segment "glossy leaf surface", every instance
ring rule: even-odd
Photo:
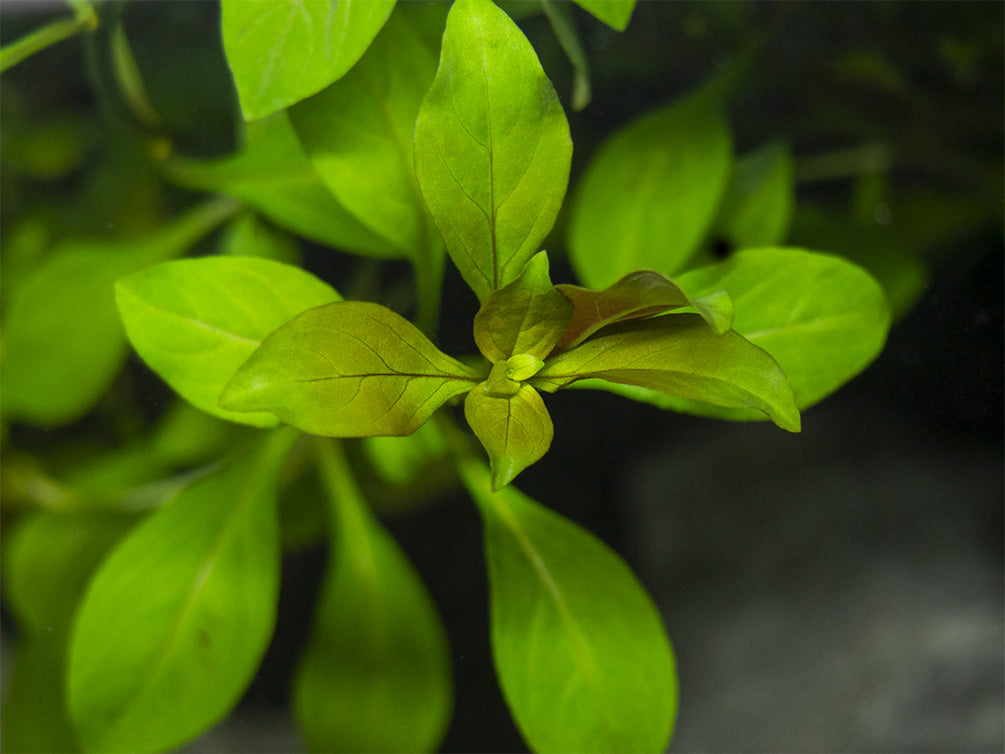
[[[222,407],[237,411],[271,411],[282,421],[314,434],[341,437],[410,434],[429,418],[446,400],[470,390],[481,378],[477,372],[439,351],[413,324],[383,306],[362,302],[340,302],[308,310],[271,333],[234,376],[221,398]]]
[[[677,693],[674,658],[658,612],[651,599],[621,558],[591,534],[533,501],[511,486],[493,493],[488,471],[479,463],[465,458],[461,466],[463,477],[483,516],[490,591],[492,649],[499,680],[508,706],[527,743],[534,751],[629,752],[662,752],[668,743],[675,715]]]
[[[246,202],[279,226],[310,239],[353,253],[382,258],[398,257],[402,254],[381,236],[372,232],[335,199],[316,172],[291,125],[287,114],[283,112],[266,120],[246,125],[245,145],[236,155],[214,160],[197,160],[174,155],[162,164],[168,178],[183,187],[224,193]]]
[[[711,224],[727,182],[731,157],[730,134],[715,96],[703,90],[683,100],[636,119],[607,140],[590,163],[574,195],[568,237],[570,259],[579,278],[590,288],[604,288],[628,273],[644,268],[670,275],[682,268],[701,242]]]
[[[861,268],[840,257],[795,249],[767,248],[740,252],[726,262],[686,273],[680,279],[682,284],[697,292],[723,288],[730,291],[736,306],[735,329],[750,341],[771,354],[785,372],[801,409],[816,403],[863,370],[881,351],[889,327],[890,317],[885,296],[879,284]]]
[[[517,277],[554,223],[567,186],[572,147],[566,119],[550,81],[546,77],[528,40],[505,13],[488,0],[457,0],[448,15],[438,72],[421,106],[415,129],[416,170],[422,193],[454,263],[480,300]]]
[[[68,686],[71,715],[87,751],[153,751],[169,749],[187,741],[223,717],[233,708],[253,676],[272,634],[279,587],[279,537],[275,506],[275,479],[279,465],[297,434],[288,429],[270,434],[258,448],[188,487],[123,540],[96,574],[78,614],[72,642]]]
[[[491,464],[492,490],[498,490],[510,483],[520,472],[540,459],[549,449],[554,433],[551,418],[538,392],[530,385],[514,383],[516,391],[508,396],[494,391],[489,383],[484,383],[467,394],[465,401],[465,416],[469,425],[488,453]]]
[[[24,280],[6,303],[3,325],[3,367],[1,371],[4,416],[45,425],[58,425],[81,417],[106,390],[127,356],[128,348],[115,306],[114,285],[117,278],[160,261],[180,255],[235,210],[233,202],[214,201],[188,213],[151,236],[131,241],[70,241],[58,248]]]
[[[247,121],[263,118],[319,91],[342,76],[358,61],[383,25],[394,6],[394,0],[340,0],[336,2],[320,2],[316,0],[268,0],[253,2],[242,0],[222,0],[222,32],[224,48],[236,85],[242,111]]]
[[[290,118],[319,176],[339,203],[372,232],[383,238],[403,255],[416,259],[438,234],[429,219],[416,181],[413,154],[413,131],[420,104],[436,72],[439,41],[443,30],[444,9],[436,6],[404,6],[397,9],[358,64],[347,75],[314,96],[290,109]]]
[[[724,194],[712,235],[727,240],[734,249],[766,246],[783,242],[788,234],[795,201],[795,191],[792,158],[786,146],[781,143],[774,143],[738,158],[735,162],[729,184]]]
[[[649,271],[637,271],[626,276],[604,290],[596,291],[572,285],[555,286],[573,305],[572,318],[557,344],[562,351],[574,347],[606,325],[653,316],[692,306],[718,334],[731,328],[733,315],[732,300],[725,291],[715,292],[702,299],[689,298],[679,286],[660,274]]]
[[[229,420],[264,427],[279,424],[271,413],[254,414],[225,411],[218,406],[219,398],[228,381],[271,331],[306,309],[339,300],[339,295],[327,284],[299,268],[260,258],[221,256],[173,261],[151,267],[124,279],[116,285],[116,300],[130,341],[143,360],[184,398],[203,411]]]
[[[433,751],[439,745],[449,720],[452,700],[448,643],[433,601],[408,558],[370,510],[349,477],[350,468],[341,448],[331,445],[323,451],[330,492],[332,550],[311,639],[294,681],[293,705],[310,750],[324,752]]]
[[[676,315],[607,327],[576,348],[553,357],[530,382],[542,390],[553,391],[582,379],[596,378],[615,383],[635,386],[718,406],[750,408],[764,413],[781,427],[790,431],[800,431],[799,413],[786,376],[770,356],[733,331],[716,335],[698,315]]]
[[[488,296],[474,318],[474,339],[481,353],[493,363],[517,354],[528,354],[542,359],[550,353],[567,325],[572,312],[572,304],[551,284],[547,255],[541,251],[529,261],[519,278]]]
[[[624,31],[628,24],[636,4],[635,0],[575,0],[576,4],[617,31]]]

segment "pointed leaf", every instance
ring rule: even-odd
[[[452,703],[450,667],[446,636],[433,603],[421,579],[403,551],[368,508],[351,479],[345,452],[324,441],[322,459],[337,454],[336,466],[326,468],[331,495],[333,547],[311,638],[294,680],[293,705],[310,750],[322,752],[401,751],[433,751],[439,745],[449,720]]]
[[[483,383],[468,394],[465,400],[465,416],[470,426],[488,453],[491,464],[492,489],[498,490],[510,483],[520,472],[540,459],[548,451],[554,434],[551,418],[538,392],[528,384],[520,384],[513,395],[501,395],[493,391],[488,383]]]
[[[438,73],[422,104],[415,128],[416,170],[421,191],[455,265],[480,300],[517,277],[553,225],[567,186],[572,147],[567,123],[559,101],[528,40],[503,11],[488,0],[457,0],[449,12]]]
[[[704,89],[684,100],[642,116],[610,137],[590,163],[574,194],[568,238],[571,262],[579,278],[590,288],[604,288],[634,270],[649,269],[670,275],[683,267],[703,239],[712,222],[728,178],[731,149],[729,132],[716,95]]]
[[[229,380],[269,333],[303,310],[341,299],[330,286],[301,269],[265,259],[227,256],[180,260],[156,265],[117,282],[116,299],[130,341],[144,361],[183,397],[205,412],[233,421],[262,427],[278,425],[278,420],[270,413],[253,414],[224,411],[218,404],[221,393]]]
[[[470,390],[482,379],[477,372],[439,351],[413,324],[383,306],[362,302],[340,302],[308,310],[271,333],[234,376],[221,397],[222,408],[237,411],[271,411],[282,421],[314,434],[342,437],[409,434],[422,425],[446,400]]]
[[[483,355],[494,363],[517,354],[528,354],[542,359],[551,352],[567,324],[572,311],[572,305],[551,283],[546,252],[539,252],[530,260],[519,278],[489,295],[474,318],[474,339]]]
[[[348,252],[381,258],[399,257],[402,253],[364,225],[334,198],[316,172],[290,123],[287,113],[283,112],[266,120],[246,125],[246,145],[235,155],[213,160],[197,160],[176,155],[169,158],[161,166],[171,181],[187,188],[224,193],[246,202],[279,226],[310,239]]]
[[[572,109],[578,112],[588,105],[592,96],[588,61],[573,15],[571,6],[564,3],[557,3],[550,0],[541,0],[541,5],[546,14],[557,39],[573,67]]]
[[[692,299],[676,284],[658,273],[647,271],[639,271],[629,274],[602,291],[595,291],[577,286],[563,284],[555,287],[573,304],[573,314],[568,326],[557,343],[558,349],[565,350],[575,347],[604,326],[633,319],[645,318],[692,306],[717,333],[723,333],[732,326],[733,309],[730,297],[724,292],[702,299]]]
[[[139,526],[116,548],[94,578],[78,614],[72,642],[68,686],[71,715],[87,751],[158,751],[177,747],[222,718],[235,705],[256,671],[273,630],[279,583],[279,542],[274,490],[276,471],[297,433],[287,430],[269,435],[259,447],[224,468],[198,480]]]
[[[795,191],[792,158],[784,143],[772,143],[737,159],[712,232],[713,237],[717,236],[729,241],[732,248],[739,249],[772,245],[784,241],[790,226],[795,199]]]
[[[222,0],[222,32],[224,48],[236,85],[242,111],[246,120],[263,118],[319,91],[345,74],[360,58],[389,16],[394,6],[394,0],[342,0],[333,3],[314,0],[270,0],[249,3],[244,0]]]
[[[890,323],[889,309],[882,288],[866,271],[841,257],[796,249],[766,248],[739,252],[725,262],[686,273],[679,279],[691,290],[699,292],[722,288],[729,290],[737,306],[734,328],[748,340],[771,354],[785,372],[800,408],[805,408],[821,400],[863,370],[881,352]]]
[[[656,607],[624,562],[595,536],[531,500],[511,486],[492,493],[488,472],[482,465],[467,458],[461,464],[462,476],[483,517],[490,588],[492,649],[503,694],[520,731],[534,751],[621,752],[662,752],[668,744],[676,709],[677,689],[673,654]]]
[[[619,384],[636,386],[718,406],[755,409],[765,414],[781,427],[790,431],[799,431],[800,420],[791,389],[784,373],[768,354],[732,331],[719,335],[713,332],[699,316],[686,314],[627,323],[608,327],[577,347],[553,357],[529,383],[550,392],[582,379],[596,378]]]
[[[189,213],[152,235],[131,241],[70,241],[56,249],[29,275],[5,304],[3,327],[3,366],[1,373],[4,417],[55,426],[81,417],[108,388],[129,352],[115,306],[114,283],[117,278],[182,253],[236,210],[230,200],[210,202]]]
[[[624,31],[629,22],[637,0],[575,0],[576,4],[609,26],[618,31]]]
[[[415,176],[413,153],[413,134],[419,106],[435,75],[445,10],[437,6],[402,6],[393,14],[358,64],[345,76],[321,92],[289,109],[291,120],[317,172],[335,198],[370,231],[383,238],[403,256],[415,259],[438,235],[426,211]]]

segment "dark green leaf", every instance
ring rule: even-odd
[[[576,111],[584,109],[589,103],[592,96],[588,61],[575,23],[570,5],[545,0],[541,0],[541,4],[548,18],[557,39],[573,67],[572,109]]]
[[[111,554],[92,581],[78,615],[71,646],[68,688],[71,714],[85,748],[91,751],[154,751],[170,749],[192,738],[230,712],[253,676],[273,631],[279,584],[279,539],[275,505],[275,478],[281,462],[296,435],[289,429],[268,435],[262,445],[222,469],[195,482],[131,533]]]
[[[457,268],[480,299],[517,278],[555,221],[567,186],[572,147],[565,115],[530,43],[504,12],[488,0],[457,0],[449,13],[437,75],[422,104],[415,129],[416,170],[422,193]]]
[[[416,181],[413,154],[413,133],[420,104],[436,72],[439,39],[442,34],[445,8],[434,6],[401,6],[392,16],[362,59],[345,77],[290,110],[290,118],[317,172],[336,200],[373,233],[383,238],[403,256],[420,259],[434,238],[439,246],[438,234],[429,218]]]
[[[713,236],[724,238],[735,249],[772,245],[784,241],[789,229],[795,198],[792,157],[783,143],[773,143],[737,159],[712,232]]]
[[[800,431],[800,417],[786,376],[770,356],[733,331],[718,335],[697,315],[684,314],[609,326],[576,348],[561,353],[546,362],[545,367],[529,381],[536,387],[550,392],[582,379],[596,378],[609,382],[640,387],[717,406],[754,409],[765,414],[781,427],[790,431]]]
[[[63,630],[21,636],[11,657],[5,656],[5,684],[2,714],[3,725],[0,729],[4,751],[24,753],[31,752],[80,752],[80,746],[70,720],[65,701],[65,680],[67,632]]]
[[[679,286],[658,273],[647,271],[640,271],[629,274],[600,292],[572,285],[555,286],[573,305],[572,318],[557,344],[558,349],[567,350],[578,345],[604,326],[629,320],[644,318],[688,307],[695,309],[717,333],[721,334],[732,327],[733,305],[728,293],[721,291],[699,299],[689,298]]]
[[[3,410],[6,417],[46,425],[64,424],[82,416],[110,385],[129,351],[115,306],[114,285],[117,278],[160,261],[180,255],[236,209],[230,200],[209,202],[152,235],[133,241],[70,241],[53,251],[25,280],[6,303],[3,326],[3,367],[0,373],[2,380]]]
[[[115,295],[129,339],[144,361],[173,388],[196,407],[222,418],[256,426],[275,426],[278,422],[272,414],[253,414],[223,411],[218,404],[222,391],[237,369],[251,356],[264,337],[304,309],[339,300],[338,294],[327,284],[299,268],[255,257],[218,256],[174,261],[151,267],[118,282]]]
[[[350,478],[350,468],[342,450],[325,440],[319,448],[326,465],[332,513],[331,558],[315,619],[313,634],[294,681],[293,705],[310,750],[322,752],[435,751],[449,722],[452,699],[449,655],[446,636],[432,601],[420,577],[399,546],[371,512]]]
[[[576,4],[583,8],[597,18],[618,31],[624,31],[628,24],[635,6],[635,0],[575,0]]]
[[[491,637],[495,663],[505,699],[524,738],[534,751],[619,752],[663,752],[670,736],[676,711],[677,691],[674,657],[655,604],[622,560],[590,533],[543,507],[509,486],[493,494],[488,472],[481,464],[465,458],[461,466],[463,478],[479,507],[484,522],[491,605]]]
[[[263,118],[319,91],[344,75],[358,61],[386,21],[394,6],[394,0],[340,0],[334,3],[315,0],[269,0],[254,2],[243,0],[222,0],[222,36],[227,59],[234,77],[242,111],[246,120]]]
[[[477,372],[439,351],[413,324],[383,306],[362,302],[340,302],[308,310],[270,334],[231,380],[220,401],[224,408],[237,411],[271,411],[282,421],[314,434],[342,437],[410,434],[447,400],[468,391],[482,379]]]
[[[481,353],[493,363],[517,354],[527,354],[543,359],[551,352],[567,324],[572,312],[572,305],[551,283],[546,252],[539,252],[527,264],[520,277],[502,288],[492,292],[485,300],[474,319],[474,339]]]
[[[549,449],[554,433],[551,418],[538,392],[531,386],[514,382],[516,392],[506,395],[495,391],[489,381],[470,391],[465,400],[465,416],[470,426],[488,453],[491,464],[492,489],[498,490],[510,483],[520,472],[540,459]]]
[[[680,277],[682,285],[697,292],[727,288],[734,299],[736,310],[734,328],[748,340],[771,354],[785,372],[800,408],[805,408],[819,401],[863,370],[882,351],[891,318],[881,286],[867,272],[840,257],[795,249],[767,248],[740,252],[726,262],[686,273]]]
[[[401,256],[401,252],[365,226],[334,198],[315,171],[291,125],[287,114],[283,112],[264,121],[246,125],[246,146],[236,155],[215,160],[203,161],[177,156],[171,157],[161,165],[169,179],[187,188],[224,193],[242,200],[259,211],[277,225],[305,237],[342,250],[373,257],[390,258]]]
[[[634,270],[649,269],[669,275],[682,268],[703,239],[712,222],[728,178],[731,152],[730,136],[716,96],[709,90],[704,90],[683,100],[639,118],[610,137],[589,165],[575,193],[571,213],[568,241],[572,266],[581,280],[590,288],[604,288]]]

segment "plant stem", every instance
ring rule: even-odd
[[[346,452],[344,440],[334,438],[316,438],[315,443],[316,455],[323,482],[327,490],[331,506],[332,519],[333,541],[340,537],[352,537],[354,541],[361,542],[366,541],[367,522],[370,515],[368,503],[358,485]]]
[[[4,46],[0,51],[0,73],[7,70],[18,63],[50,46],[70,37],[81,31],[97,29],[98,23],[97,15],[91,6],[83,3],[73,3],[75,17],[71,19],[62,19],[53,22],[19,39]]]

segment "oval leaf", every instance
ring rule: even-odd
[[[604,288],[630,272],[645,268],[669,275],[680,269],[697,249],[712,222],[728,178],[731,150],[729,131],[714,94],[704,90],[684,100],[643,116],[617,132],[603,145],[587,169],[575,193],[572,205],[568,240],[572,265],[580,279],[590,288]]]
[[[511,486],[493,494],[487,469],[467,458],[461,464],[462,475],[483,516],[490,589],[492,650],[502,690],[517,725],[532,750],[544,752],[663,752],[669,740],[676,711],[677,691],[674,657],[656,606],[624,562],[595,536],[531,500]]]
[[[382,435],[405,435],[417,430],[446,400],[468,391],[482,379],[477,372],[439,351],[413,324],[381,305],[363,302],[340,302],[308,310],[271,333],[234,376],[221,397],[221,407],[236,411],[270,411],[282,421],[310,433],[338,437],[360,437]]]
[[[170,749],[192,738],[230,712],[254,675],[273,631],[279,584],[279,540],[274,487],[277,470],[296,434],[286,430],[270,435],[258,449],[191,485],[137,528],[116,548],[92,581],[79,612],[72,640],[68,686],[70,711],[85,748],[90,751],[153,751]]]
[[[452,700],[449,654],[446,637],[433,602],[414,567],[358,494],[342,449],[325,441],[321,451],[329,485],[332,510],[331,557],[315,619],[313,634],[293,683],[293,705],[310,750],[322,752],[433,751],[439,745],[449,720]]]
[[[580,380],[593,378],[619,384],[635,386],[717,406],[753,409],[762,412],[785,430],[800,431],[800,416],[786,376],[771,356],[733,331],[716,335],[698,315],[678,315],[609,326],[576,348],[561,353],[546,362],[545,367],[529,381],[542,390],[553,391]]]
[[[795,190],[792,158],[785,144],[773,143],[737,159],[711,235],[727,240],[731,247],[737,249],[772,245],[784,241],[790,227],[795,198]]]
[[[334,3],[315,0],[269,0],[249,3],[245,0],[222,0],[222,34],[225,53],[234,78],[243,115],[247,121],[263,118],[319,91],[345,74],[364,53],[391,13],[395,0],[340,0]]]
[[[129,339],[143,360],[183,397],[197,407],[218,417],[256,426],[274,426],[279,422],[272,413],[254,414],[225,411],[217,403],[226,384],[270,332],[303,310],[341,299],[329,285],[301,269],[266,259],[227,256],[180,260],[154,266],[122,280],[116,286],[116,299]]]
[[[785,372],[800,408],[805,408],[821,400],[863,370],[881,351],[889,328],[890,314],[883,290],[874,278],[858,266],[840,257],[796,249],[766,248],[739,252],[725,262],[686,273],[680,277],[681,283],[697,293],[726,288],[734,299],[736,311],[734,328],[748,340],[771,354]]]
[[[422,104],[415,127],[416,170],[422,193],[453,261],[480,300],[517,278],[552,226],[567,188],[572,146],[567,122],[557,97],[528,40],[503,11],[488,0],[457,0],[449,12],[438,73]]]
[[[0,371],[4,417],[46,425],[62,424],[81,417],[108,388],[129,352],[115,306],[114,285],[117,278],[182,253],[237,209],[231,200],[207,203],[151,236],[133,241],[71,241],[53,251],[11,296],[5,307],[3,326],[3,367]]]

